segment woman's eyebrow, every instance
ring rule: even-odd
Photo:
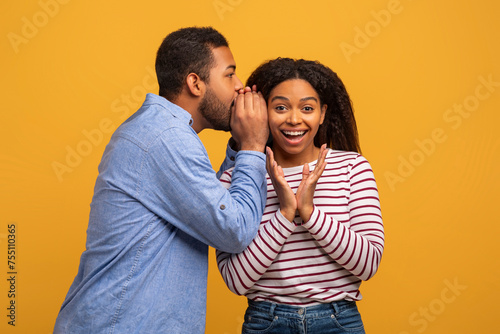
[[[279,99],[280,100],[290,101],[289,100],[289,98],[282,96],[274,96],[271,100],[270,102],[272,102]],[[304,97],[299,100],[302,102],[310,100],[315,100],[313,101],[318,102],[317,98],[313,96],[308,96],[310,97]]]
[[[290,100],[286,97],[282,96],[274,96],[271,100],[270,102],[272,102],[278,99],[288,101]]]
[[[317,98],[316,98],[312,96],[308,97],[305,97],[300,99],[300,101],[304,101],[313,100],[316,102],[318,102]]]

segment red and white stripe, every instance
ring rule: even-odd
[[[230,254],[217,251],[218,266],[224,280],[231,291],[257,301],[269,301],[291,305],[306,306],[344,299],[361,300],[359,289],[362,280],[367,280],[375,274],[380,263],[384,245],[384,232],[377,188],[371,167],[364,157],[354,152],[329,150],[326,158],[327,166],[317,184],[314,196],[314,210],[309,222],[302,222],[298,214],[291,223],[281,215],[277,196],[268,175],[267,180],[268,197],[263,217],[257,236],[244,252],[237,254]],[[286,180],[295,192],[302,178],[302,166],[283,169]],[[221,176],[221,181],[229,188],[232,170],[228,170]],[[316,161],[310,164],[311,171]]]

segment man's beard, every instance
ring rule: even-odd
[[[227,131],[231,131],[230,123],[231,115],[231,111],[232,103],[230,106],[226,106],[215,94],[212,89],[208,88],[200,104],[199,109],[200,113],[211,126],[212,129],[216,130]]]

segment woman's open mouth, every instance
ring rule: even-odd
[[[307,132],[306,130],[295,131],[285,130],[281,130],[282,134],[285,136],[288,141],[292,143],[299,142]]]

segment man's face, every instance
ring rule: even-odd
[[[231,109],[239,89],[243,88],[243,84],[235,74],[236,65],[229,47],[220,47],[212,49],[214,60],[214,65],[210,71],[210,77],[207,89],[199,107],[199,112],[209,124],[208,127],[217,130],[230,131],[230,126]]]

